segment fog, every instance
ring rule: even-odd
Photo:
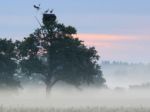
[[[107,88],[103,89],[91,86],[89,87],[82,87],[82,89],[78,89],[75,87],[62,82],[56,83],[52,89],[50,94],[48,98],[46,95],[45,85],[41,83],[38,86],[37,82],[33,83],[27,83],[22,84],[22,88],[20,89],[19,89],[18,93],[12,95],[12,94],[0,91],[0,104],[4,107],[17,107],[15,108],[22,107],[27,107],[52,108],[56,108],[85,107],[118,107],[146,107],[150,108],[150,78],[149,74],[150,72],[149,65],[137,64],[122,64],[124,63],[116,64],[107,64],[102,63],[102,69],[104,78],[105,76]]]
[[[102,62],[101,67],[102,65],[102,69],[105,79],[107,80],[106,84],[110,87],[108,88],[114,88],[118,87],[129,88],[129,86],[134,85],[141,85],[146,83],[150,83],[150,64],[134,63],[117,62],[113,62],[106,61]],[[150,89],[150,86],[149,87]]]
[[[150,90],[146,89],[138,90],[132,90],[126,89],[122,90],[112,89],[106,89],[86,88],[79,90],[70,86],[67,85],[62,87],[58,85],[54,86],[49,97],[46,97],[44,87],[40,88],[38,87],[27,87],[22,90],[21,89],[17,95],[9,96],[9,97],[5,95],[1,96],[0,101],[0,105],[4,106],[5,107],[31,107],[50,108],[61,108],[80,107],[106,107],[150,107],[150,98],[149,93],[150,95]]]

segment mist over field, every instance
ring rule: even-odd
[[[34,79],[35,80],[30,80],[23,78],[22,84],[22,88],[19,89],[17,93],[11,95],[10,93],[6,93],[1,91],[0,98],[0,105],[7,108],[8,107],[16,108],[20,107],[29,108],[38,108],[36,107],[45,108],[68,108],[75,107],[76,109],[82,107],[86,108],[87,107],[92,107],[90,108],[98,107],[117,108],[124,107],[126,108],[131,107],[135,108],[140,107],[150,108],[150,92],[149,87],[150,89],[149,78],[149,65],[141,64],[132,64],[116,62],[114,63],[103,62],[101,65],[103,72],[103,76],[105,77],[106,81],[106,88],[100,88],[96,86],[86,86],[84,85],[80,87],[82,88],[77,88],[73,85],[70,85],[61,81],[60,81],[53,86],[50,93],[49,97],[46,96],[46,93],[45,84],[39,80],[41,78],[37,77],[33,77]],[[141,68],[143,69],[138,69]]]
[[[150,64],[136,63],[117,62],[103,61],[101,64],[101,65],[103,72],[104,76],[107,80],[107,85],[111,88],[121,87],[122,88],[150,88]]]
[[[45,91],[44,87],[39,87],[35,86],[30,87],[26,87],[22,90],[19,91],[18,94],[12,95],[14,96],[1,95],[0,100],[0,104],[4,107],[9,107],[16,108],[20,107],[29,108],[69,108],[73,107],[76,108],[84,107],[83,108],[89,107],[93,108],[94,107],[105,107],[110,108],[131,107],[135,108],[140,107],[145,107],[150,108],[150,98],[149,93],[150,95],[150,90],[148,89],[133,89],[135,90],[129,89],[123,89],[125,90],[119,89],[103,89],[93,88],[88,87],[81,90],[79,90],[71,86],[67,85],[64,84],[63,86],[55,84],[57,85],[53,87],[49,97],[46,97]]]
[[[21,111],[29,111],[33,112],[38,111],[46,112],[50,111],[57,112],[68,112],[72,111],[74,112],[83,111],[81,112],[87,111],[92,112],[90,111],[97,112],[101,111],[104,112],[127,112],[125,111],[131,112],[135,111],[136,112],[149,112],[150,108],[150,93],[149,75],[149,65],[139,64],[129,64],[121,63],[117,62],[113,64],[107,64],[103,62],[101,65],[103,71],[103,75],[107,81],[106,82],[107,88],[100,88],[96,86],[87,86],[83,85],[81,88],[77,88],[73,85],[68,84],[60,81],[53,86],[50,93],[49,97],[46,96],[46,91],[44,83],[40,81],[38,77],[34,77],[34,81],[25,79],[22,82],[22,88],[19,89],[17,93],[10,95],[10,93],[1,92],[0,99],[0,104],[3,111],[12,110],[9,112],[16,112],[16,110]],[[142,70],[138,68],[144,69]]]

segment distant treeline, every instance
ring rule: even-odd
[[[106,77],[107,81],[111,83],[112,85],[119,86],[127,87],[127,86],[131,88],[139,87],[143,86],[141,87],[149,86],[150,78],[150,64],[138,63],[132,63],[112,61],[113,62],[107,61],[102,61],[101,65],[103,70],[104,76]],[[134,85],[132,86],[129,85]]]

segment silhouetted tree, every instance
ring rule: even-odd
[[[4,39],[0,39],[0,89],[4,89],[6,90],[10,89],[12,90],[16,89],[15,90],[19,87],[20,87],[20,81],[19,83],[18,79],[16,79],[15,75],[17,68],[16,53],[16,48],[14,43],[10,40]]]
[[[95,82],[96,81],[94,80],[99,81],[99,86],[103,86],[105,80],[102,76],[102,71],[101,73],[100,67],[97,63],[99,57],[94,47],[87,48],[83,43],[83,41],[73,37],[73,34],[76,34],[76,30],[74,27],[70,26],[66,26],[63,24],[58,23],[56,20],[56,16],[53,14],[44,14],[43,17],[43,25],[32,34],[28,37],[24,39],[24,40],[20,45],[19,50],[20,48],[20,55],[22,59],[21,63],[22,71],[27,74],[30,75],[34,73],[37,73],[42,75],[43,76],[43,80],[46,85],[46,89],[47,93],[49,93],[52,86],[58,81],[63,81],[76,86],[77,87],[81,85],[82,84],[90,84]]]

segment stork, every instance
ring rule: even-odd
[[[33,5],[34,8],[38,10],[40,10],[40,3],[37,7],[37,5]]]
[[[53,9],[49,12],[52,13],[53,13]]]
[[[49,11],[49,9],[48,9],[43,13],[48,13]]]

